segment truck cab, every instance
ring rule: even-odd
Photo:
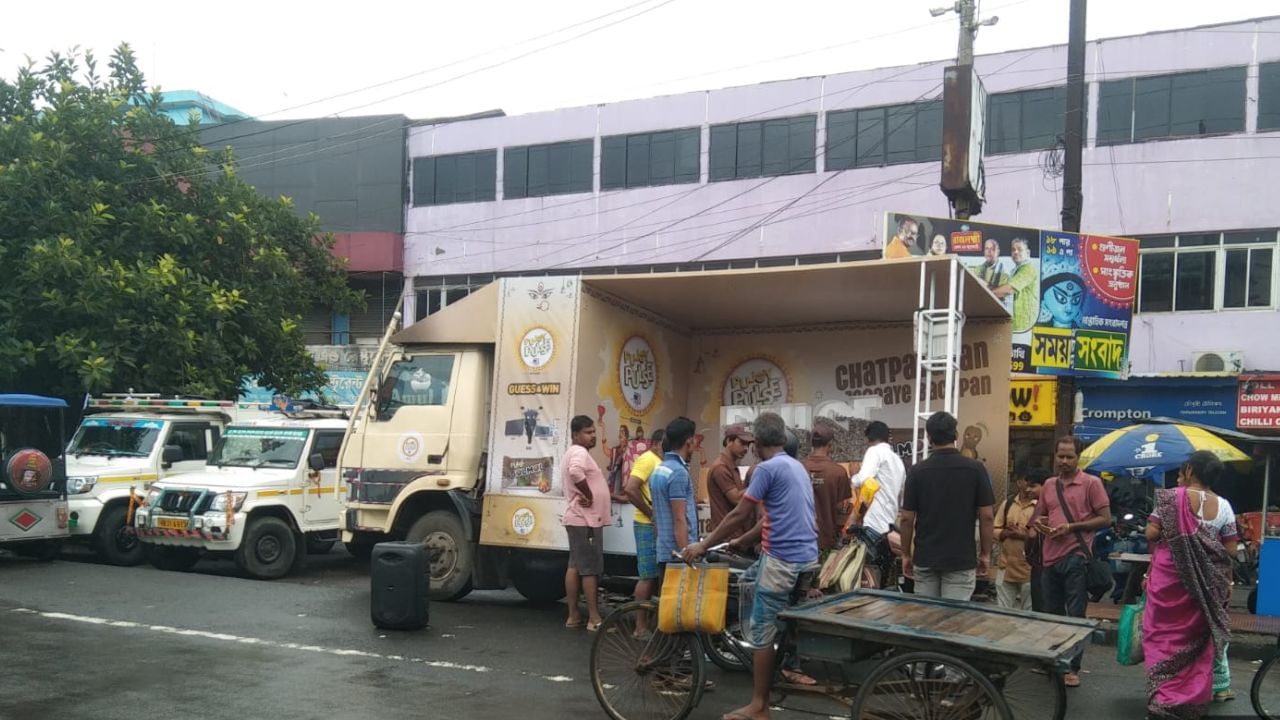
[[[68,534],[68,512],[65,492],[66,478],[63,450],[65,446],[64,417],[67,405],[63,399],[23,394],[0,394],[0,534],[0,546],[24,556],[47,560],[55,557]]]
[[[235,411],[235,404],[229,401],[165,399],[150,395],[91,398],[86,409],[91,414],[83,419],[67,450],[69,523],[72,540],[90,543],[102,559],[114,565],[129,566],[144,563],[146,548],[128,528],[130,498],[144,496],[156,479],[201,470]]]
[[[342,410],[281,402],[284,412],[268,419],[234,422],[225,428],[202,471],[172,476],[153,482],[133,517],[133,531],[141,542],[150,546],[152,563],[164,570],[187,570],[204,554],[230,555],[244,575],[257,579],[277,579],[299,567],[307,553],[328,553],[337,540],[339,507],[336,495],[340,490],[336,470],[338,454],[348,424]]]

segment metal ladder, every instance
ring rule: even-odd
[[[925,428],[926,421],[936,411],[945,411],[958,418],[958,408],[961,337],[965,318],[963,311],[965,270],[955,257],[945,262],[925,261],[920,263],[919,307],[914,316],[916,367],[912,437],[912,463],[928,458],[928,440]],[[946,304],[938,308],[937,291],[940,274],[947,281]],[[939,377],[943,385],[942,396],[934,400],[932,390]]]

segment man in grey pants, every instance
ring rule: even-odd
[[[947,412],[936,412],[926,421],[926,429],[931,449],[929,457],[913,466],[906,475],[900,522],[904,571],[913,577],[915,594],[958,600],[969,600],[975,588],[977,575],[987,575],[993,539],[994,497],[988,473],[980,462],[963,456],[957,448],[957,420]],[[979,526],[980,548],[975,548],[974,526],[976,520]]]

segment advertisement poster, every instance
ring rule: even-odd
[[[501,334],[495,348],[495,376],[492,437],[489,473],[490,492],[558,497],[563,495],[558,467],[570,441],[568,425],[573,402],[569,392],[575,353],[579,286],[576,278],[512,278],[503,280],[499,302]]]
[[[1237,428],[1244,431],[1280,430],[1280,375],[1242,375],[1239,379],[1238,389]]]
[[[1013,379],[1010,386],[1009,427],[1032,427],[1053,428],[1057,421],[1057,390],[1056,381],[1049,379]]]
[[[1013,323],[1012,372],[1109,378],[1127,377],[1129,336],[1137,284],[1138,244],[1136,240],[888,212],[886,219],[884,258],[954,254],[1009,310]]]

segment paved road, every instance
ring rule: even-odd
[[[591,635],[563,628],[563,607],[537,609],[512,592],[479,592],[456,604],[433,604],[430,629],[411,633],[382,632],[369,623],[367,568],[339,551],[312,560],[301,575],[272,583],[239,579],[231,562],[204,561],[191,573],[167,573],[147,567],[115,568],[72,557],[44,565],[0,553],[0,720],[80,719],[108,720],[186,716],[218,716],[280,720],[353,717],[526,718],[603,717],[586,676]],[[1089,652],[1084,690],[1071,691],[1069,718],[1142,718],[1142,669],[1118,667],[1106,647]],[[741,703],[748,693],[747,678],[713,671],[717,686],[692,717],[713,718]],[[1241,662],[1236,668],[1238,688],[1246,688],[1252,668]],[[814,716],[784,709],[774,717],[798,719]],[[1247,699],[1221,708],[1246,714]]]

